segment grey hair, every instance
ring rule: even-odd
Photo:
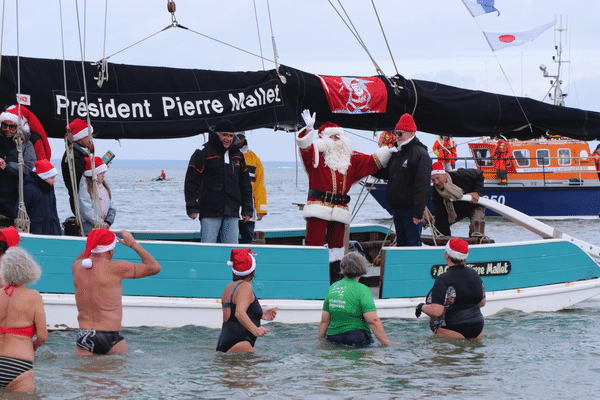
[[[42,272],[40,267],[27,251],[19,247],[10,247],[2,257],[1,263],[0,276],[4,285],[14,284],[15,285],[26,285],[35,283],[40,277]]]
[[[346,277],[351,279],[365,275],[368,271],[369,262],[363,255],[357,252],[350,252],[342,258],[340,266],[342,274]]]

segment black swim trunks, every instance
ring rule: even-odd
[[[104,355],[108,353],[116,344],[125,339],[121,331],[104,331],[94,330],[80,329],[76,341],[77,346],[92,353]]]

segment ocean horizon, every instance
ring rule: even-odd
[[[114,158],[110,164],[111,166],[128,167],[155,167],[159,168],[164,167],[186,167],[190,158],[180,160],[172,159],[165,160],[155,159],[122,159]],[[295,161],[264,161],[262,163],[264,168],[295,168],[293,167],[303,168],[301,160],[296,163]],[[60,166],[61,158],[54,159],[51,159],[51,163],[55,166]]]

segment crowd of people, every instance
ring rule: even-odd
[[[307,203],[302,212],[307,224],[305,246],[328,246],[330,254],[330,286],[325,298],[317,336],[337,345],[365,347],[374,343],[373,334],[383,346],[392,345],[379,318],[370,289],[358,280],[367,272],[369,261],[356,250],[344,255],[344,237],[351,219],[348,192],[353,184],[369,174],[388,179],[387,201],[393,207],[398,246],[420,246],[424,214],[431,183],[435,186],[434,203],[437,229],[449,236],[451,224],[467,216],[471,218],[472,231],[483,234],[483,215],[477,201],[483,187],[483,177],[479,171],[460,170],[450,171],[440,162],[432,163],[425,145],[416,137],[417,125],[410,114],[401,115],[390,141],[370,155],[354,151],[344,129],[332,123],[323,124],[315,133],[316,115],[307,110],[301,114],[306,126],[298,132],[296,139],[309,180]],[[157,275],[161,270],[159,263],[126,231],[110,232],[116,213],[110,188],[104,179],[108,168],[101,157],[92,157],[94,150],[90,138],[92,127],[78,118],[69,125],[73,140],[73,154],[65,153],[61,164],[72,211],[81,215],[83,232],[87,237],[85,248],[72,264],[72,271],[79,326],[75,346],[77,355],[128,353],[122,326],[122,279],[136,279]],[[225,118],[211,129],[208,142],[191,156],[184,183],[186,210],[189,217],[200,221],[201,241],[207,243],[253,243],[255,222],[267,215],[267,196],[264,184],[264,169],[260,160],[249,148],[245,133],[236,131],[233,123]],[[20,236],[13,226],[0,231],[0,272],[4,287],[0,295],[0,304],[6,311],[0,318],[0,386],[17,391],[33,391],[33,352],[44,343],[48,335],[42,299],[38,291],[26,288],[40,277],[41,269],[30,255],[18,245]],[[455,237],[447,243],[445,254],[449,272],[439,276],[425,302],[416,308],[416,317],[423,313],[431,317],[431,327],[435,335],[468,338],[482,337],[483,321],[479,308],[485,305],[485,291],[481,280],[473,270],[464,266],[469,244]],[[223,352],[254,352],[256,339],[269,333],[260,320],[274,321],[278,310],[262,308],[251,286],[257,266],[252,249],[233,248],[228,264],[232,272],[232,282],[225,287],[221,298],[223,323],[216,350]],[[29,154],[33,165],[22,169],[25,176],[23,203],[31,215],[31,233],[61,234],[53,187],[58,172],[49,161]],[[112,259],[118,242],[133,249],[141,259],[139,263]],[[15,199],[9,202],[0,197],[1,212],[10,217],[18,214],[20,205]],[[13,116],[0,117],[4,140],[17,131]],[[469,193],[474,200],[462,207],[448,202]],[[8,156],[0,159],[0,171],[5,170],[13,160]]]

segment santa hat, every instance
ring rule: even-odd
[[[89,133],[93,133],[93,129],[91,125],[88,126],[87,122],[80,119],[74,119],[68,126],[73,136],[73,140],[77,141],[87,137]]]
[[[468,247],[468,243],[464,240],[459,238],[453,238],[449,241],[448,241],[445,249],[447,254],[453,259],[458,260],[466,260],[469,251]]]
[[[59,174],[52,164],[47,160],[43,159],[35,162],[34,172],[36,172],[41,179],[46,179],[51,178]]]
[[[445,174],[446,172],[446,171],[443,164],[441,162],[437,161],[432,166],[431,176],[438,174]]]
[[[231,254],[230,261],[227,262],[227,264],[232,270],[235,275],[242,276],[246,276],[250,274],[255,270],[256,266],[255,253],[252,253],[250,248],[246,249],[232,249]]]
[[[51,156],[51,148],[48,141],[46,133],[41,123],[35,115],[24,106],[20,105],[21,120],[22,128],[25,133],[33,132],[39,135],[42,140],[35,143],[34,146],[37,158],[40,159],[45,158],[49,160]],[[12,105],[0,114],[0,122],[9,121],[18,124],[19,114],[19,109],[16,105]],[[37,154],[41,152],[41,156]]]
[[[406,113],[401,116],[401,117],[395,128],[396,131],[404,131],[415,132],[417,131],[417,127],[412,116],[410,114]]]
[[[85,255],[86,258],[82,261],[82,265],[86,268],[92,268],[92,260],[89,258],[92,253],[103,253],[114,249],[117,243],[116,235],[111,231],[107,229],[93,229],[87,237]]]
[[[344,129],[340,127],[340,126],[330,122],[327,122],[321,126],[318,131],[319,138],[320,137],[336,135],[345,135]]]
[[[101,173],[106,172],[108,168],[107,167],[104,163],[101,157],[95,157],[94,162],[95,160],[95,170],[97,175]],[[90,157],[85,157],[86,167],[84,174],[85,176],[90,177],[92,176],[91,165],[91,161]]]
[[[0,241],[3,241],[7,243],[8,247],[13,247],[17,246],[20,241],[20,236],[18,232],[14,226],[11,226],[0,230]]]

